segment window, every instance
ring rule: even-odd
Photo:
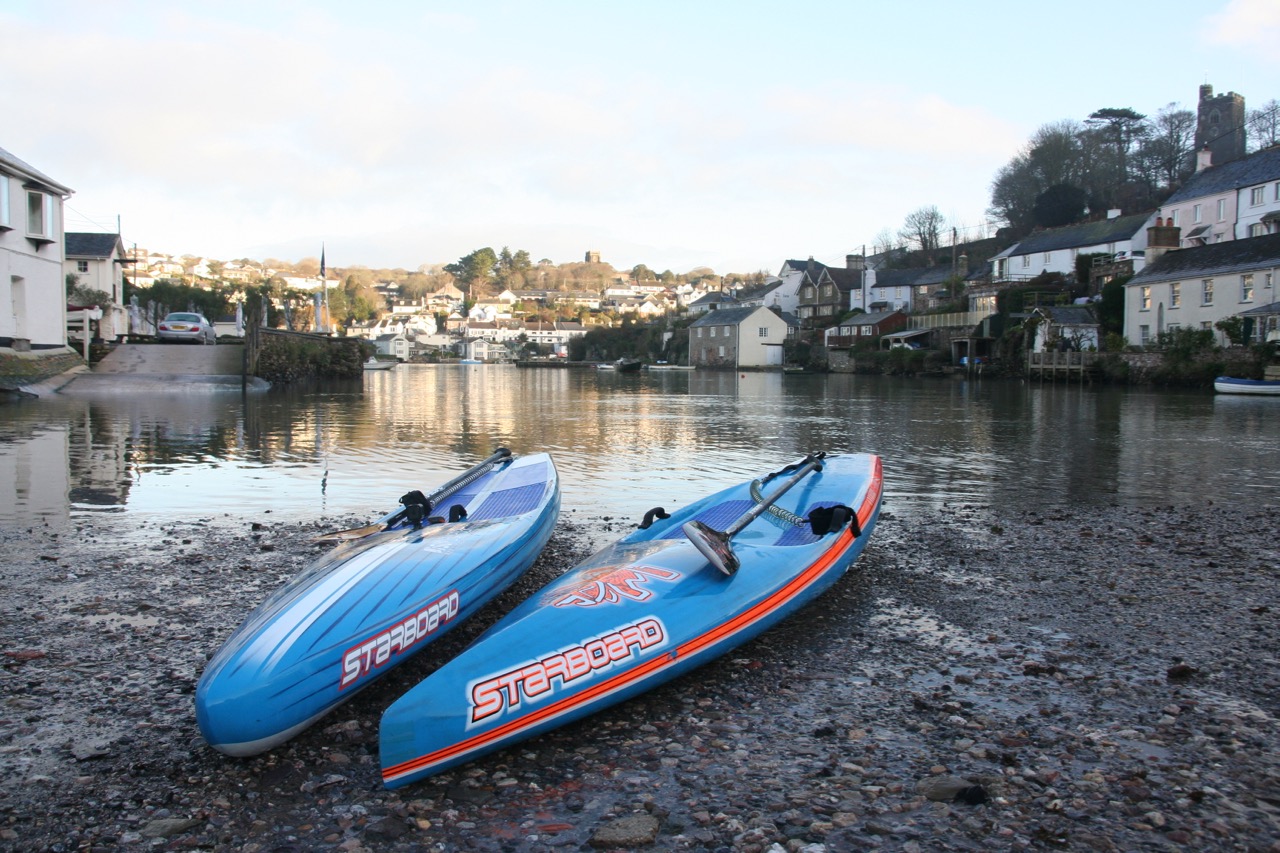
[[[1141,310],[1146,311],[1150,310],[1151,306],[1151,286],[1142,286],[1140,291],[1141,297]]]
[[[1253,274],[1244,274],[1240,275],[1241,295],[1240,302],[1249,302],[1253,301],[1254,293],[1254,278]]]
[[[1181,304],[1181,286],[1180,282],[1175,282],[1170,284],[1170,302],[1171,308],[1178,308]]]
[[[1025,254],[1022,258],[1022,267],[1027,269],[1030,265],[1030,256]]]
[[[45,210],[47,206],[44,193],[28,191],[27,196],[27,232],[28,236],[43,237],[48,236],[45,227]]]
[[[702,327],[698,327],[697,332],[697,337],[702,339],[703,335],[703,329]]]
[[[1047,251],[1043,253],[1043,262],[1046,264],[1050,263],[1051,259],[1052,253],[1051,251]]]
[[[1196,223],[1200,223],[1202,220],[1202,209],[1200,204],[1195,204],[1193,207],[1193,221]]]
[[[1264,283],[1264,289],[1271,289],[1273,284],[1273,273],[1269,272],[1265,274]]]
[[[821,289],[821,294],[823,298],[830,298],[832,291],[832,285],[823,285]]]
[[[1139,341],[1140,345],[1144,346],[1148,344],[1150,339],[1150,327],[1147,325],[1139,325]]]
[[[710,328],[709,337],[713,338],[717,336],[717,326],[711,326]]]
[[[1262,236],[1266,234],[1265,227],[1262,223],[1254,223],[1249,226],[1248,231],[1248,236],[1252,237]]]
[[[766,327],[758,327],[758,337],[763,338],[769,338],[769,329]]]
[[[1251,189],[1250,198],[1250,202],[1251,206],[1256,206],[1264,203],[1264,187],[1259,186]]]
[[[1180,226],[1180,210],[1174,210],[1171,218],[1171,222],[1172,226]]]
[[[76,262],[77,264],[77,271],[80,273],[88,273],[88,260],[80,260]]]
[[[1218,221],[1223,221],[1226,217],[1226,199],[1219,199],[1217,205],[1217,217]]]
[[[1202,305],[1213,305],[1214,279],[1206,279],[1202,281]]]
[[[725,357],[725,347],[721,345],[718,349],[718,356],[721,358]]]
[[[1276,182],[1274,189],[1274,200],[1280,201],[1280,182]]]
[[[10,195],[9,197],[10,185],[9,176],[0,172],[0,228],[7,228],[11,227],[10,211]]]

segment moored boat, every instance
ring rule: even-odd
[[[1280,395],[1280,380],[1256,380],[1221,376],[1215,378],[1214,385],[1216,393],[1231,394],[1264,395]]]
[[[363,365],[363,369],[367,371],[380,371],[393,369],[396,365],[396,361],[390,360],[383,361],[371,356]]]
[[[195,701],[198,725],[209,745],[233,756],[255,755],[284,742],[471,615],[528,570],[551,535],[559,510],[558,474],[547,453],[516,457],[502,449],[427,497],[416,490],[401,498],[402,507],[366,527],[322,537],[342,543],[311,565],[256,609],[213,656],[197,685]]]
[[[581,563],[516,608],[469,647],[391,705],[383,715],[380,736],[383,781],[389,788],[405,785],[560,726],[648,690],[726,653],[802,608],[842,576],[864,549],[878,518],[882,487],[881,461],[876,455],[856,454],[825,458],[818,454],[762,480],[743,483],[700,500],[669,516],[656,507],[639,528]],[[782,474],[792,474],[788,482],[766,497],[759,490]],[[722,534],[714,528],[737,518]]]

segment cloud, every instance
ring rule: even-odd
[[[1280,4],[1273,0],[1230,0],[1222,11],[1206,16],[1207,30],[1206,37],[1210,43],[1243,48],[1257,51],[1252,57],[1264,62],[1280,63],[1280,53],[1276,53],[1275,46],[1280,39]]]

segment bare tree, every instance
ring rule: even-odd
[[[1249,111],[1246,127],[1249,141],[1254,150],[1260,150],[1280,143],[1280,103],[1273,99],[1257,109]]]
[[[926,206],[918,209],[907,215],[899,235],[902,240],[924,252],[935,251],[941,245],[941,234],[946,225],[945,217],[936,206]]]

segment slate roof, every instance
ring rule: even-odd
[[[1066,326],[1080,326],[1099,325],[1092,311],[1087,307],[1082,306],[1074,307],[1042,306],[1035,310],[1045,315],[1055,324]]]
[[[861,288],[862,282],[861,271],[835,267],[827,267],[826,270],[833,283],[841,293],[847,293],[852,290]]]
[[[936,265],[932,267],[882,270],[876,273],[876,287],[919,286],[942,284],[952,277],[952,272],[949,266]]]
[[[695,321],[691,326],[726,325],[739,325],[757,311],[766,310],[758,307],[743,307],[739,308],[724,308],[708,312]]]
[[[996,257],[1009,257],[1074,248],[1092,246],[1132,239],[1150,218],[1151,212],[1136,214],[1040,231],[1028,236]]]
[[[116,249],[119,243],[119,235],[112,233],[99,233],[67,232],[64,239],[66,257],[87,257],[103,259],[110,257]]]
[[[1235,190],[1244,187],[1280,180],[1280,147],[1272,147],[1218,166],[1212,166],[1195,174],[1165,201],[1166,206],[1197,198]]]
[[[1280,265],[1280,234],[1271,234],[1167,252],[1142,270],[1128,282],[1128,286],[1159,281],[1242,272]]]
[[[44,184],[49,188],[63,195],[71,195],[74,191],[53,180],[11,153],[0,147],[0,167],[9,172],[15,172]]]
[[[856,315],[838,323],[838,327],[851,326],[874,326],[894,315],[902,312],[894,310]]]
[[[733,297],[720,291],[711,291],[691,303],[689,307],[696,306],[703,306],[718,305],[722,303],[735,301]]]

